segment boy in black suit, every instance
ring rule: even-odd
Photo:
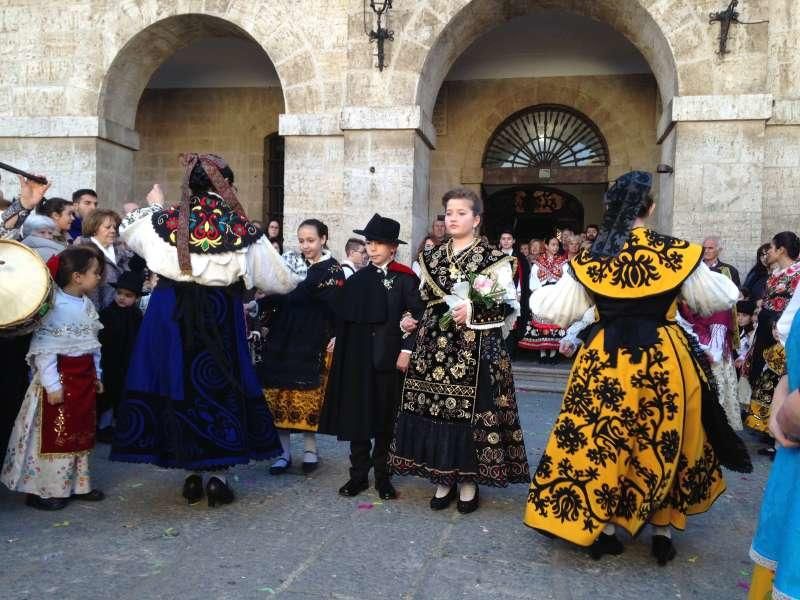
[[[370,467],[374,467],[375,487],[382,499],[396,499],[396,492],[391,483],[387,464],[388,450],[392,437],[402,384],[402,374],[407,370],[416,335],[404,335],[400,328],[400,320],[407,314],[419,319],[424,307],[418,292],[419,282],[411,269],[393,260],[399,243],[404,244],[398,237],[400,227],[397,221],[375,214],[364,229],[353,231],[365,237],[371,263],[347,279],[342,292],[334,354],[326,400],[321,414],[319,432],[337,435],[338,439],[350,442],[350,479],[338,492],[345,496],[355,496],[369,487],[368,475]],[[372,358],[365,369],[364,356]],[[375,438],[374,448],[370,439]]]

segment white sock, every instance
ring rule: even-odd
[[[540,356],[543,358],[545,358],[547,355],[546,351],[542,350],[540,352]]]
[[[656,535],[665,537],[671,540],[671,531],[669,527],[653,526],[653,534]]]
[[[442,498],[446,496],[450,491],[451,487],[449,486],[437,485],[436,491],[435,493],[435,497],[440,498]]]
[[[477,491],[477,487],[475,483],[471,482],[465,482],[459,485],[459,499],[463,502],[467,502],[472,500],[475,496]]]
[[[606,524],[603,529],[602,533],[608,535],[615,535],[615,533],[616,529],[614,524]]]
[[[304,432],[304,450],[306,453],[303,458],[303,462],[312,463],[316,463],[318,459],[317,454],[317,450],[316,437],[314,432]]]
[[[556,356],[556,352],[555,350],[551,350],[549,356],[552,358]]]
[[[283,449],[283,453],[280,458],[284,458],[287,462],[291,461],[290,431],[283,429],[278,429],[278,433],[282,448]]]

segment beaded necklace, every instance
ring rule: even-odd
[[[445,248],[446,252],[446,257],[450,265],[448,269],[450,278],[455,281],[462,281],[464,278],[464,274],[461,267],[463,263],[469,255],[469,251],[473,248],[480,242],[480,238],[474,238],[472,242],[462,250],[459,253],[456,257],[453,252],[453,239],[448,240]]]

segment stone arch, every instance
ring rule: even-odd
[[[274,7],[259,11],[258,16],[245,14],[246,8],[234,6],[242,3],[233,3],[232,7],[220,15],[203,12],[181,12],[176,8],[166,9],[155,19],[141,13],[123,20],[124,25],[118,26],[115,47],[104,53],[112,58],[104,70],[98,96],[97,113],[100,118],[133,130],[140,96],[154,71],[177,50],[202,37],[234,36],[254,41],[264,50],[265,58],[273,62],[279,78],[286,112],[314,112],[322,106],[324,101],[324,87],[318,77],[317,66],[308,43],[295,32],[288,34],[287,15],[281,16]]]
[[[426,55],[417,81],[415,102],[421,106],[423,113],[430,118],[441,85],[454,62],[472,43],[487,31],[512,19],[529,13],[537,9],[562,9],[607,23],[630,41],[641,53],[649,64],[657,82],[662,102],[665,107],[679,91],[679,80],[673,51],[669,41],[656,20],[641,0],[598,0],[591,2],[580,0],[524,0],[519,2],[491,0],[471,0],[460,9],[441,30]]]

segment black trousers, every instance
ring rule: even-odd
[[[382,413],[381,418],[383,422],[375,424],[375,430],[374,445],[370,439],[350,441],[350,459],[351,463],[350,474],[351,479],[355,481],[367,481],[370,468],[374,468],[375,481],[388,480],[390,476],[388,465],[388,454],[393,435],[402,386],[402,374],[393,374],[389,377],[380,377],[376,387],[383,390],[386,395],[387,406]]]

